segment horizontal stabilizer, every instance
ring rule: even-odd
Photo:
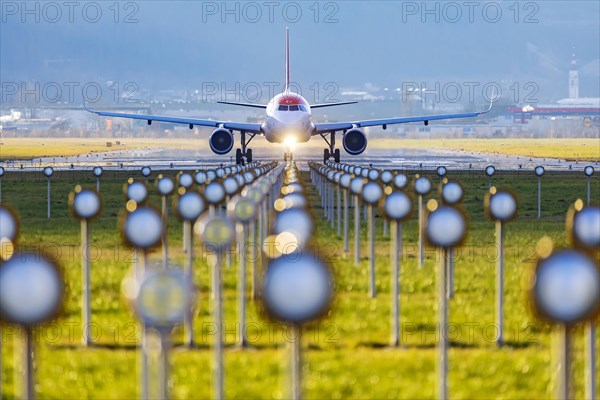
[[[331,103],[326,103],[310,105],[311,109],[328,107],[339,106],[343,105],[354,104],[359,103],[356,101],[351,101],[347,102],[343,102]]]
[[[225,101],[217,101],[217,103],[221,104],[225,104],[239,106],[257,108],[266,109],[267,107],[266,105],[250,103],[231,102]]]

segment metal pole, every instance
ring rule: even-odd
[[[220,251],[218,251],[213,266],[213,285],[215,296],[213,307],[213,317],[217,327],[216,331],[217,335],[214,344],[214,392],[215,398],[219,400],[223,398],[223,351],[222,334],[221,330],[223,325],[222,306],[221,267],[221,261],[222,255]]]
[[[400,264],[399,262],[402,249],[402,225],[395,220],[391,220],[391,248],[392,270],[392,324],[391,345],[397,348],[400,344],[400,326],[399,322],[400,316],[400,270],[399,272]]]
[[[24,327],[24,340],[25,338],[23,349],[22,361],[24,368],[23,367],[22,392],[23,398],[31,400],[35,399],[35,393],[34,382],[33,373],[34,375],[33,366],[33,360],[34,356],[33,349],[33,341],[31,328],[27,327]]]
[[[370,298],[376,298],[375,269],[375,241],[374,216],[373,207],[370,203],[367,207],[368,219],[368,229],[369,251],[369,256],[370,278]]]
[[[0,323],[0,394],[3,393],[2,389],[2,385],[3,373],[2,375],[3,368],[3,364],[1,355],[2,353],[2,343],[4,340],[2,329],[2,325]]]
[[[454,294],[454,248],[450,248],[448,252],[448,258],[447,265],[448,269],[447,274],[447,298],[449,299],[453,298]]]
[[[441,258],[439,282],[438,283],[438,299],[439,303],[438,308],[438,317],[440,329],[438,376],[438,399],[448,399],[448,393],[447,377],[448,367],[448,344],[446,331],[447,325],[448,315],[446,295],[446,271],[447,249],[442,249],[443,254]]]
[[[349,217],[348,212],[348,194],[347,190],[343,190],[343,202],[344,212],[343,227],[344,235],[343,239],[344,243],[344,255],[347,256],[349,252],[349,242],[348,221]]]
[[[596,327],[594,322],[587,322],[585,330],[586,361],[585,359],[586,367],[585,399],[594,400],[596,399],[596,381],[597,377],[596,370],[596,360],[597,356],[595,343],[596,337]]]
[[[165,400],[169,398],[168,393],[169,367],[169,352],[170,348],[169,331],[167,330],[160,330],[159,333],[161,343],[160,354],[161,363],[160,368],[159,384],[160,388],[160,399]]]
[[[161,196],[161,206],[163,224],[164,228],[162,234],[162,243],[163,263],[163,267],[165,270],[168,269],[168,215],[167,200],[166,196]]]
[[[384,237],[387,237],[388,235],[388,223],[387,219],[384,218],[383,223],[383,233]]]
[[[148,344],[146,328],[144,324],[142,324],[141,331],[141,340],[140,365],[141,396],[144,400],[149,398],[148,375]],[[137,276],[146,270],[146,251],[135,248],[137,261],[136,266],[136,279],[141,279]]]
[[[263,243],[264,243],[263,230],[264,223],[262,211],[262,204],[258,204],[258,218],[257,233],[255,237],[257,238],[255,245],[256,249],[256,255],[257,259],[254,264],[254,269],[253,273],[256,280],[255,293],[257,299],[258,297],[259,280],[261,267],[265,257],[262,256],[262,251],[261,251]]]
[[[290,345],[291,367],[291,391],[290,396],[292,400],[297,400],[301,399],[301,347],[300,328],[295,325],[290,325],[292,333],[292,339],[289,344]]]
[[[329,207],[329,212],[330,216],[329,217],[331,230],[332,229],[334,228],[335,219],[334,221],[334,205],[335,201],[333,187],[330,187],[329,194],[329,198],[330,202]]]
[[[246,307],[246,257],[247,253],[246,248],[246,240],[248,224],[243,224],[240,242],[241,247],[240,252],[240,256],[238,272],[238,318],[240,326],[240,339],[239,346],[243,348],[247,346],[245,333]]]
[[[503,339],[504,301],[504,229],[503,221],[496,221],[496,237],[498,241],[499,250],[498,252],[496,286],[496,323],[498,328],[499,334],[496,342],[497,346],[502,346],[504,343]]]
[[[537,219],[540,219],[541,217],[541,177],[538,177],[538,194],[537,198],[538,202],[538,212]]]
[[[322,194],[321,192],[322,204],[323,208],[324,216],[326,219],[328,217],[327,206],[328,205],[327,198],[327,184],[324,184],[323,187]]]
[[[268,220],[267,218],[268,214],[267,203],[266,199],[263,198],[262,203],[261,201],[262,222],[261,239],[260,243],[261,247],[264,242],[264,241],[268,235]]]
[[[419,268],[423,267],[424,256],[423,233],[423,196],[419,194],[418,199],[418,238],[419,263]]]
[[[83,345],[88,346],[91,342],[90,332],[91,328],[90,295],[90,268],[89,245],[89,236],[88,221],[85,219],[81,219],[81,243],[82,265],[82,286],[83,290],[82,309],[83,337]]]
[[[100,179],[98,176],[96,179],[96,190],[99,194],[100,190]]]
[[[558,379],[557,386],[557,398],[562,399],[569,399],[570,393],[570,367],[571,369],[570,360],[571,334],[570,330],[565,324],[561,324],[558,332],[559,344],[558,348],[559,352]]]
[[[355,208],[354,206],[354,222],[355,230],[354,234],[355,244],[355,266],[358,266],[360,263],[360,208],[359,199],[356,194],[354,197]]]
[[[591,178],[589,175],[587,178],[587,205],[591,204],[590,203],[590,199],[591,185]]]
[[[337,208],[336,206],[337,216],[337,235],[340,236],[341,234],[341,190],[339,186],[339,184],[336,188]]]
[[[251,295],[253,300],[258,299],[258,294],[259,280],[256,263],[257,253],[256,232],[254,219],[249,224],[249,244],[251,252],[250,263],[250,267],[252,270],[252,278]]]
[[[51,214],[50,198],[51,190],[50,178],[47,178],[47,219],[50,220]]]
[[[187,220],[183,222],[183,228],[185,233],[184,240],[186,240],[185,247],[187,247],[185,273],[187,278],[192,286],[194,286],[193,256],[193,243],[192,222]],[[194,337],[193,314],[193,309],[191,308],[185,311],[187,311],[184,317],[184,344],[190,348],[194,346]]]

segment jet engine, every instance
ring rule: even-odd
[[[209,139],[209,144],[212,151],[217,154],[222,155],[229,153],[232,149],[234,144],[234,139],[233,135],[230,130],[223,128],[219,128],[214,130]]]
[[[364,152],[367,146],[367,139],[365,134],[362,130],[357,128],[354,128],[347,131],[343,136],[343,146],[345,151],[349,154],[354,155],[358,155]]]

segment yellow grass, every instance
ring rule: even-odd
[[[368,143],[370,148],[446,149],[489,153],[549,158],[558,158],[572,160],[600,160],[600,139],[572,139],[567,139],[387,139],[373,140]]]

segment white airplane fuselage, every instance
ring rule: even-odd
[[[300,143],[307,142],[311,137],[315,127],[311,121],[311,111],[309,103],[300,95],[292,92],[285,92],[274,97],[268,104],[266,110],[266,119],[262,126],[262,130],[267,141],[273,143]]]

